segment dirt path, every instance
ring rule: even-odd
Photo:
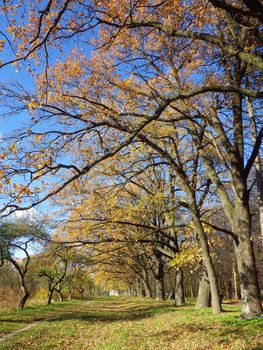
[[[0,338],[0,342],[2,342],[12,337],[29,329],[38,325],[43,322],[45,321],[43,320],[39,321],[37,321],[33,322],[22,328],[11,332],[12,333],[9,333]]]
[[[39,320],[34,321],[30,322],[24,327],[14,331],[12,331],[9,333],[2,336],[0,336],[0,343],[13,337],[18,334],[22,333],[44,322],[53,320],[60,316],[62,314],[64,314],[68,312],[72,312],[69,307],[69,310],[65,309],[64,310],[60,310],[55,316],[49,317],[45,317]],[[87,301],[83,304],[85,305],[90,303],[90,301]]]

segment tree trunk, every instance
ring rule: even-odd
[[[261,235],[262,245],[263,247],[263,181],[262,170],[260,154],[258,154],[255,160],[256,183],[257,187],[257,192],[259,208],[259,216]],[[247,104],[249,116],[250,116],[252,133],[252,139],[254,145],[256,143],[257,135],[257,130],[256,126],[255,115],[253,107],[251,100],[247,97]]]
[[[138,297],[142,297],[142,287],[140,281],[137,279],[135,283],[136,296]]]
[[[240,201],[236,201],[235,205],[234,222],[234,232],[239,236],[238,242],[235,246],[236,258],[239,277],[241,293],[241,297],[243,302],[242,312],[241,317],[248,319],[262,314],[262,308],[259,288],[257,274],[252,238],[250,232],[251,232],[249,211],[247,209]]]
[[[61,286],[59,284],[59,288],[53,288],[55,289],[53,290],[57,292],[59,296],[59,299],[62,303],[64,301],[64,297],[61,290]]]
[[[155,254],[157,258],[157,267],[155,275],[156,287],[156,300],[165,300],[164,281],[164,263],[162,260],[162,256],[160,252],[156,252]]]
[[[210,287],[208,278],[207,273],[204,267],[203,266],[203,270],[201,273],[199,285],[198,294],[196,303],[195,308],[198,309],[206,308],[211,306],[211,298]]]
[[[202,252],[203,262],[203,263],[206,268],[210,286],[212,303],[212,308],[213,314],[217,314],[221,312],[222,311],[218,286],[216,275],[209,249],[209,247],[206,235],[204,231],[203,227],[198,218],[194,217],[194,214],[193,217],[197,230]]]
[[[23,294],[21,300],[20,298],[19,307],[21,309],[23,309],[30,295],[28,291],[25,286],[23,286],[21,287]]]
[[[30,295],[26,286],[25,281],[25,277],[19,270],[20,284],[22,292],[23,293],[19,303],[19,308],[22,309],[23,309]]]
[[[74,290],[75,289],[70,286],[69,289],[69,297],[71,301],[73,298]]]
[[[190,298],[194,298],[194,292],[192,280],[190,273],[189,276],[190,277],[189,280],[189,284],[190,294]]]
[[[184,292],[183,279],[183,273],[182,269],[178,269],[180,270],[176,271],[175,280],[175,304],[176,306],[180,306],[184,304],[185,302]]]
[[[8,259],[15,268],[19,274],[20,286],[21,289],[23,294],[20,300],[19,304],[19,308],[22,309],[23,309],[26,303],[26,302],[30,295],[26,286],[25,280],[25,276],[27,271],[27,267],[30,260],[30,258],[28,254],[27,255],[25,269],[22,269],[19,265],[16,260],[9,256],[9,258]]]
[[[164,282],[163,277],[159,278],[160,277],[156,278],[156,300],[165,300],[164,286]]]
[[[143,282],[144,289],[145,293],[145,297],[148,298],[152,298],[152,293],[151,289],[149,285],[146,281],[143,280],[142,282]]]
[[[52,288],[49,292],[47,305],[50,305],[51,303],[54,291]]]
[[[145,292],[145,296],[148,298],[152,298],[152,292],[151,287],[149,282],[149,278],[147,270],[144,270],[143,272],[143,276],[142,281],[144,288]]]
[[[263,248],[263,179],[261,165],[261,160],[259,156],[257,156],[255,162],[256,175],[257,191],[258,200],[259,214],[259,219],[261,235],[261,240],[262,246]]]
[[[233,274],[234,288],[234,299],[237,300],[238,300],[238,288],[237,277],[235,265],[234,263],[232,269]]]
[[[62,303],[64,300],[64,298],[62,292],[59,290],[57,290],[58,295],[59,293],[59,298]]]
[[[233,290],[232,281],[230,280],[226,282],[226,289],[225,287],[226,294],[226,298],[231,299],[233,298]]]

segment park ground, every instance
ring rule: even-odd
[[[23,311],[0,312],[0,350],[40,350],[44,349],[79,350],[180,350],[215,350],[220,349],[243,350],[263,350],[263,319],[254,319],[246,321],[239,319],[240,307],[229,304],[224,306],[224,312],[218,316],[213,316],[210,310],[194,311],[193,303],[189,302],[183,307],[174,307],[171,301],[160,302],[144,299],[117,297],[112,298],[107,297],[82,301],[76,300],[45,306],[26,307]]]

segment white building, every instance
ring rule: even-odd
[[[119,296],[119,292],[116,290],[112,290],[109,292],[109,296]]]

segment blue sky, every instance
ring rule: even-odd
[[[40,62],[40,66],[36,66],[34,60],[28,60],[25,62],[21,61],[16,65],[10,65],[0,68],[1,75],[0,76],[0,84],[6,85],[14,83],[22,84],[25,90],[31,91],[35,89],[33,76],[32,78],[27,70],[28,63],[30,66],[31,70],[40,73],[43,69],[43,62]],[[0,101],[0,136],[4,137],[6,135],[10,134],[17,129],[19,129],[26,125],[29,117],[28,113],[26,111],[18,115],[7,117],[2,117],[8,110]],[[63,45],[63,57],[58,50],[54,48],[50,49],[49,56],[49,64],[51,67],[55,63],[64,59],[70,53],[73,48],[77,47],[82,50],[77,38],[72,39],[67,41],[66,45]],[[0,59],[3,63],[14,59],[14,53],[8,44],[6,44],[4,50],[0,54]],[[4,15],[0,13],[0,40],[5,39],[4,33],[8,24]],[[45,203],[38,206],[38,210],[50,212],[49,203]],[[85,54],[90,55],[91,51],[89,47],[85,47]],[[9,40],[11,39],[9,35]],[[0,92],[1,94],[1,87]]]

